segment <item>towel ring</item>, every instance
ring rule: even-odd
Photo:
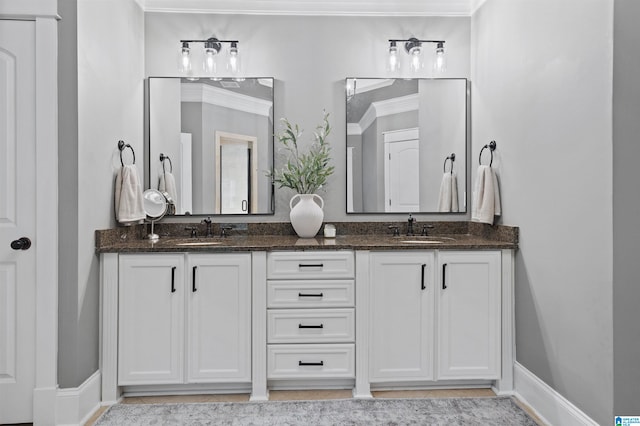
[[[491,156],[490,165],[489,163],[490,168],[492,166],[493,156],[493,152],[496,148],[496,146],[497,146],[495,141],[492,141],[488,144],[484,145],[484,146],[481,150],[479,156],[479,164],[482,165],[481,159],[483,150],[486,148],[489,148],[490,150]]]
[[[173,170],[172,163],[172,162],[169,156],[167,156],[162,153],[161,152],[159,158],[162,164],[163,169],[163,173],[166,173],[164,160],[169,160],[170,166],[170,173],[172,173],[172,168]]]
[[[120,158],[121,164],[124,168],[124,161],[123,163],[122,153],[127,146],[131,150],[133,157],[133,163],[135,166],[135,152],[130,144],[125,144],[125,142],[119,139],[118,144],[118,148],[120,152]]]
[[[450,160],[451,162],[451,167],[450,172],[452,175],[453,169],[453,164],[455,160],[456,156],[455,153],[450,154],[452,155],[446,157],[444,161],[443,168],[444,173],[446,173],[446,166],[447,160]]]

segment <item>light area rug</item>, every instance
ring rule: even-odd
[[[350,399],[340,400],[209,403],[129,404],[119,404],[111,407],[96,421],[96,426],[145,425],[276,425],[280,426],[297,425],[313,426],[338,425],[512,425],[537,426],[536,422],[509,397],[486,398],[378,399],[364,400]]]

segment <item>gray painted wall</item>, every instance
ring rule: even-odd
[[[611,424],[613,412],[612,288],[612,200],[611,71],[613,23],[612,2],[607,0],[488,0],[472,18],[472,40],[473,158],[477,158],[482,145],[495,138],[498,146],[494,163],[500,178],[504,214],[501,223],[520,226],[520,248],[516,257],[516,349],[517,361],[602,425]]]
[[[59,220],[58,233],[58,301],[60,309],[58,311],[58,378],[60,387],[75,387],[96,370],[91,365],[87,372],[77,368],[77,362],[80,355],[78,321],[78,217],[79,213],[77,192],[78,184],[78,99],[77,36],[77,0],[58,0],[58,12],[61,17],[58,26],[59,44],[67,48],[59,50],[58,73],[59,92],[58,97],[58,153],[59,163],[58,216]]]
[[[633,0],[615,0],[614,5],[613,97],[613,333],[614,355],[614,415],[638,415],[640,411],[640,398],[637,393],[640,383],[640,310],[637,305],[640,300],[640,287],[638,283],[640,268],[638,257],[640,250],[640,200],[638,196],[638,184],[640,180],[640,169],[637,165],[640,154],[640,144],[637,139],[640,134],[640,86],[637,79],[640,74],[640,57],[637,53],[640,42],[640,31],[637,24],[640,19],[640,2]]]
[[[143,152],[142,135],[144,21],[141,9],[133,0],[114,2],[106,0],[77,0],[77,21],[73,18],[75,5],[72,1],[60,4],[62,35],[60,51],[66,50],[67,42],[73,47],[63,57],[74,54],[74,27],[77,27],[77,68],[72,57],[68,62],[60,63],[60,75],[66,74],[60,88],[61,120],[59,158],[60,181],[59,232],[59,275],[58,382],[61,387],[77,387],[98,369],[99,295],[99,263],[94,251],[94,230],[114,227],[113,187],[115,172],[119,164],[117,141],[122,138],[133,146],[140,160]],[[141,178],[143,169],[140,161],[139,171]]]
[[[436,82],[432,80],[422,80],[420,84],[419,116],[421,144],[420,157],[420,202],[422,211],[438,211],[440,188],[443,176],[444,159],[455,152],[456,158],[453,169],[457,175],[459,211],[464,211],[466,172],[466,159],[465,155],[466,141],[466,82],[459,80],[448,80]],[[451,163],[447,161],[447,171],[451,171]]]
[[[279,119],[285,117],[304,128],[303,142],[308,143],[317,124],[321,121],[323,108],[330,112],[332,156],[336,171],[327,184],[327,191],[321,194],[325,200],[325,221],[356,220],[391,220],[387,215],[346,215],[346,137],[344,80],[347,76],[366,77],[389,77],[385,69],[387,41],[390,37],[419,37],[445,39],[449,49],[447,77],[470,77],[470,17],[349,17],[225,15],[146,13],[145,18],[145,74],[152,76],[178,76],[176,57],[180,39],[202,39],[212,36],[238,38],[245,76],[272,76],[276,79],[274,87],[276,132],[281,131]],[[289,201],[293,194],[290,190],[276,188],[276,211],[274,216],[226,217],[224,221],[288,221]],[[418,215],[418,220],[443,219],[448,216],[429,215]],[[423,77],[433,77],[431,67],[426,65]],[[394,216],[401,221],[407,218],[405,214]],[[453,220],[462,220],[466,217],[450,216]]]

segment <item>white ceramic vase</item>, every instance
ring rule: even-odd
[[[290,201],[290,220],[293,227],[300,238],[313,238],[317,233],[321,227],[324,215],[323,211],[324,201],[318,194],[295,194]],[[295,200],[299,201],[294,205]]]

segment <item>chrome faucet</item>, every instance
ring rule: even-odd
[[[210,217],[208,217],[200,222],[203,224],[206,224],[206,237],[213,237],[212,228],[212,221]]]
[[[407,227],[407,236],[415,236],[413,227],[415,222],[416,222],[415,218],[412,217],[411,212],[409,215]]]

